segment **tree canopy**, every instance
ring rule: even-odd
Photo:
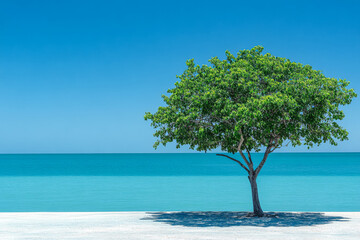
[[[336,145],[338,140],[342,141],[347,139],[348,133],[339,123],[345,116],[340,106],[349,104],[356,95],[353,89],[348,89],[349,82],[343,79],[330,78],[325,76],[321,71],[314,70],[311,66],[293,62],[288,59],[274,56],[268,53],[262,55],[263,47],[257,46],[251,49],[239,51],[236,57],[226,50],[226,60],[214,57],[209,60],[210,66],[204,65],[200,66],[195,64],[193,58],[186,62],[187,68],[182,75],[176,77],[181,81],[176,82],[174,88],[167,90],[169,94],[162,97],[166,105],[158,108],[157,112],[153,113],[146,112],[145,120],[152,120],[151,124],[156,130],[154,136],[158,138],[154,146],[155,148],[160,144],[176,141],[177,147],[188,144],[192,150],[205,151],[220,147],[224,151],[231,153],[242,151],[258,151],[265,146],[269,152],[287,144],[294,146],[304,144],[309,147],[325,142]]]

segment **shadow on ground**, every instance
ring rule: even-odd
[[[247,212],[212,212],[149,212],[149,217],[142,218],[141,220],[151,220],[156,222],[160,222],[172,225],[191,227],[221,227],[244,226],[269,227],[295,227],[319,225],[340,221],[347,221],[347,218],[339,216],[326,216],[322,213],[305,212],[301,213],[275,212],[267,212],[265,217],[253,217]]]

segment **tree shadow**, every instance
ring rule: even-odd
[[[267,212],[264,217],[254,217],[248,212],[226,212],[222,211],[217,212],[210,211],[206,212],[153,212],[147,213],[151,216],[140,219],[143,220],[149,220],[174,225],[189,227],[222,227],[245,226],[268,227],[295,227],[319,225],[340,221],[348,221],[348,219],[340,216],[326,216],[322,213],[308,212],[297,213],[283,212]]]

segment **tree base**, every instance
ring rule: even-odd
[[[259,217],[274,218],[278,216],[276,214],[266,213],[264,212],[262,216],[260,216],[256,214],[253,212],[248,212],[250,213],[246,214],[246,217]]]

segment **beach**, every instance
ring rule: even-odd
[[[248,218],[241,212],[29,212],[9,213],[1,212],[0,217],[0,239],[5,240],[61,239],[92,240],[102,240],[125,239],[131,240],[150,239],[158,240],[165,239],[247,239],[257,240],[284,239],[290,240],[295,239],[360,239],[360,212],[333,212],[317,213],[313,212],[305,213],[297,213],[281,212],[278,217],[268,218]]]

